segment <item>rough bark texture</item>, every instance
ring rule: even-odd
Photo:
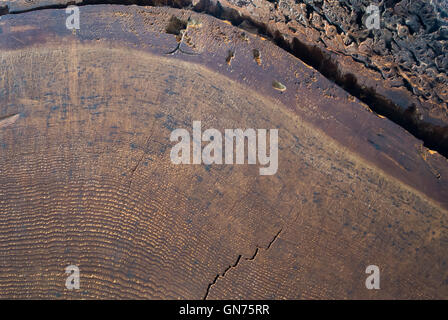
[[[284,35],[297,36],[306,42],[337,53],[349,56],[377,72],[382,82],[391,87],[407,87],[423,101],[429,100],[434,106],[433,115],[446,121],[448,96],[447,86],[448,52],[448,30],[447,1],[414,1],[410,0],[392,1],[344,0],[314,0],[269,2],[264,0],[244,1],[227,0],[223,2],[238,8],[260,22],[266,23],[273,22]],[[379,30],[368,30],[364,23],[367,16],[366,9],[370,4],[378,4],[381,12],[381,24]],[[356,76],[362,78],[365,74],[357,72]]]
[[[374,111],[386,116],[424,141],[426,145],[448,155],[448,86],[447,69],[448,55],[446,2],[404,0],[400,1],[383,1],[378,3],[381,15],[381,29],[368,30],[365,24],[367,6],[376,2],[368,1],[307,0],[297,1],[288,0],[271,2],[264,0],[242,1],[223,0],[218,2],[211,0],[204,0],[195,6],[200,10],[204,10],[224,19],[228,19],[240,27],[267,35],[282,47],[291,52],[370,106]]]

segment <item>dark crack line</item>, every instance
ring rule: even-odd
[[[234,264],[227,267],[221,274],[217,274],[212,282],[208,284],[205,295],[204,294],[203,300],[206,300],[212,287],[216,284],[219,278],[224,278],[227,273],[230,270],[237,267],[242,260],[249,261],[253,261],[259,253],[260,249],[264,249],[264,251],[266,251],[270,249],[272,245],[277,239],[283,230],[283,228],[281,228],[274,236],[265,248],[257,246],[254,253],[251,257],[242,259],[242,255],[238,255],[238,256]]]
[[[154,130],[155,120],[154,120],[151,127],[151,132],[150,134],[146,140],[144,145],[142,154],[137,163],[131,170],[129,180],[128,190],[127,193],[129,194],[131,187],[132,182],[133,180],[134,174],[140,165],[144,158],[148,147],[154,133]]]
[[[19,115],[19,113],[15,113],[13,114],[6,115],[4,116],[0,116],[0,122],[11,118],[15,116]]]
[[[254,261],[257,256],[260,250],[260,249],[264,249],[265,252],[269,250],[272,246],[273,244],[278,238],[283,231],[288,229],[288,227],[294,226],[298,219],[300,215],[298,211],[294,219],[291,223],[287,225],[285,229],[282,226],[280,229],[274,236],[265,248],[260,248],[262,247],[257,246],[254,253],[251,257],[247,258],[244,258],[244,260],[249,261]],[[224,270],[222,274],[217,274],[214,279],[207,287],[203,300],[206,300],[212,287],[216,284],[219,278],[223,278],[225,275],[229,270],[237,267],[241,261],[242,255],[239,255],[236,261],[233,265],[231,265]],[[292,212],[294,208],[290,208],[292,209],[288,212],[290,213]]]
[[[3,127],[5,127],[12,124],[19,118],[20,114],[21,113],[15,113],[13,114],[6,115],[4,116],[0,116],[0,128]]]
[[[168,55],[173,55],[177,52],[179,52],[189,55],[197,55],[197,53],[194,53],[185,51],[180,47],[181,43],[179,43],[174,50],[171,51],[166,53]]]
[[[144,158],[150,142],[152,139],[154,132],[154,128],[156,120],[154,119],[151,126],[151,130],[149,135],[145,142],[145,143],[142,154],[137,163],[131,170],[129,180],[129,182],[126,195],[127,195],[126,202],[126,206],[131,203],[130,196],[131,188],[133,180],[134,174],[137,170]],[[132,226],[131,225],[131,230],[128,234],[135,238],[136,231],[140,221],[141,212],[138,210],[136,211],[135,212],[135,220]],[[130,257],[131,252],[130,254],[128,251],[128,257]]]
[[[188,52],[181,48],[181,46],[183,42],[186,32],[185,30],[183,33],[182,31],[182,36],[178,44],[177,45],[173,50],[166,53],[168,55],[173,55],[177,52],[180,52],[189,55],[198,55],[197,53],[193,52]]]

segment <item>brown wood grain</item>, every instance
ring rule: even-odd
[[[257,36],[240,37],[242,31],[208,16],[175,9],[110,6],[82,6],[81,29],[74,32],[65,28],[65,11],[55,9],[4,16],[0,21],[0,161],[0,298],[264,298],[268,299],[325,298],[448,298],[447,245],[447,187],[448,167],[446,159],[429,151],[407,132],[370,112],[368,108],[292,56]],[[175,165],[170,162],[170,132],[175,128],[191,129],[193,120],[201,120],[203,128],[279,128],[279,170],[274,176],[260,176],[256,165]],[[193,15],[203,26],[190,30],[193,55],[165,55],[177,45],[175,36],[164,31],[172,14],[184,20]],[[81,290],[68,291],[65,287],[65,267],[72,264],[80,266]],[[381,290],[365,289],[365,268],[372,263],[381,268]],[[282,93],[271,86],[276,79],[288,88]],[[253,49],[261,50],[261,66],[253,59]],[[229,49],[236,49],[230,65],[225,62]]]

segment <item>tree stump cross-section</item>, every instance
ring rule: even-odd
[[[444,157],[424,147],[422,142],[395,124],[374,114],[368,107],[297,58],[268,41],[205,14],[172,8],[108,5],[81,6],[80,30],[67,30],[65,9],[52,8],[1,16],[0,35],[0,298],[47,298],[84,299],[106,298],[157,299],[419,299],[448,297],[447,245],[448,163]],[[178,166],[170,161],[170,133],[178,127],[191,131],[193,121],[201,121],[202,129],[279,129],[278,170],[274,175],[260,176],[258,165],[195,164]],[[381,290],[367,290],[365,267],[376,264],[381,270]],[[65,267],[76,264],[80,271],[80,289],[67,290]],[[180,36],[166,30],[173,16],[186,24]]]

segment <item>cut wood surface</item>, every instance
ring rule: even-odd
[[[448,298],[447,244],[448,164],[445,158],[423,146],[421,142],[398,126],[374,114],[370,109],[301,61],[271,43],[211,17],[185,10],[129,6],[94,5],[82,7],[81,30],[67,30],[65,9],[52,9],[2,16],[0,42],[0,298],[175,298],[206,299],[237,298],[265,299],[354,298]],[[203,128],[229,129],[234,128],[279,129],[279,169],[274,176],[260,176],[257,165],[173,165],[170,160],[170,132],[178,127],[190,130],[195,120],[201,120]],[[167,55],[178,45],[175,35],[165,32],[172,15],[186,22],[191,17],[199,24],[186,30],[185,51]],[[81,275],[81,289],[69,291],[65,287],[65,266],[78,265]],[[379,265],[381,272],[381,290],[366,290],[366,266]],[[287,88],[283,92],[273,87],[275,80]]]

